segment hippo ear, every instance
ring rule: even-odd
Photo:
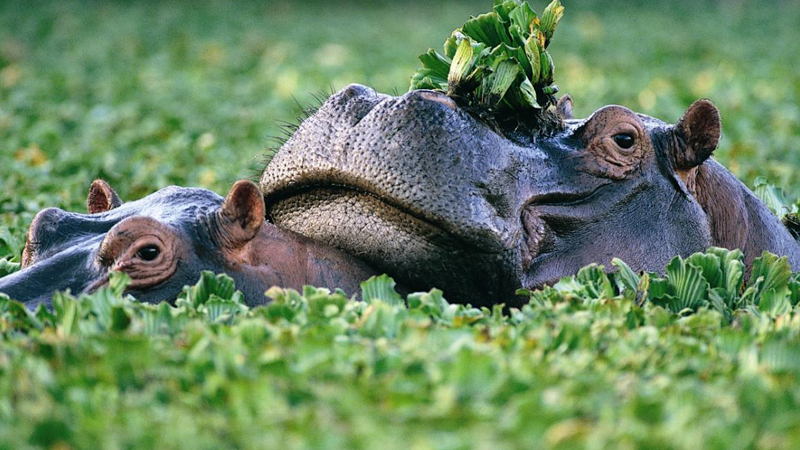
[[[221,230],[219,230],[227,244],[234,248],[244,245],[257,235],[265,221],[265,205],[261,191],[252,181],[240,180],[235,183],[228,194],[223,205],[218,213],[220,221]]]
[[[117,194],[108,183],[100,179],[96,179],[90,186],[87,198],[87,209],[90,214],[95,214],[109,211],[122,205],[123,203]]]
[[[573,111],[573,101],[570,95],[566,94],[560,97],[556,105],[556,109],[555,111],[558,117],[562,120],[569,120],[574,118]]]
[[[702,99],[694,102],[684,114],[674,129],[677,145],[671,150],[671,156],[674,166],[678,170],[688,170],[700,165],[709,158],[718,145],[721,131],[721,124],[719,110],[708,100]]]

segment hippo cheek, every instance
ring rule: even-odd
[[[157,284],[148,285],[130,286],[126,289],[126,293],[132,296],[142,303],[158,303],[163,302],[174,303],[183,290],[185,286],[190,286],[196,284],[201,275],[202,269],[198,261],[184,261],[182,260],[177,262],[174,272]],[[212,267],[206,267],[205,270],[210,270],[216,273],[221,273],[222,271]]]

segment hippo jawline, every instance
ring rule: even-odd
[[[346,253],[359,258],[387,273],[412,289],[423,290],[438,286],[455,300],[479,304],[495,301],[514,292],[519,286],[511,285],[515,281],[502,278],[517,259],[514,251],[498,252],[474,246],[456,233],[449,230],[448,224],[431,219],[390,199],[353,186],[334,184],[327,185],[309,184],[268,196],[267,218],[274,224],[326,244],[333,245]],[[481,275],[473,277],[478,271]]]

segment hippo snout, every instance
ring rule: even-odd
[[[23,268],[44,260],[69,248],[80,242],[97,235],[105,233],[114,225],[115,221],[103,214],[89,215],[69,212],[56,208],[47,208],[38,213],[34,218],[28,231],[26,244],[21,261]]]
[[[23,268],[30,266],[35,260],[37,254],[41,253],[41,248],[46,245],[49,246],[55,243],[54,241],[58,238],[57,232],[59,223],[66,212],[57,208],[48,208],[39,212],[34,218],[28,231],[27,238],[27,242],[22,255],[21,264]]]
[[[29,262],[29,266],[23,270],[0,279],[0,291],[13,299],[24,301],[26,305],[32,308],[40,304],[50,306],[54,291],[69,291],[75,295],[83,293],[99,279],[103,276],[92,263],[94,259],[94,252],[92,247],[96,247],[95,239],[81,246],[56,254],[44,261],[33,264]]]
[[[362,258],[366,262],[418,290],[434,286],[445,288],[456,299],[482,305],[515,291],[524,240],[520,219],[525,200],[521,195],[522,167],[535,174],[548,173],[546,157],[535,149],[520,147],[468,113],[440,91],[418,90],[398,96],[387,96],[360,85],[351,85],[330,97],[313,116],[306,119],[265,169],[260,184],[267,206],[267,217],[274,224]],[[460,274],[477,273],[467,284]]]

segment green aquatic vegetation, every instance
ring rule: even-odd
[[[740,292],[734,254],[717,265],[724,278],[694,260],[708,286],[689,312],[664,294],[651,302],[649,283],[659,275],[633,273],[617,262],[607,282],[595,268],[583,272],[581,280],[538,292],[524,308],[503,313],[450,304],[439,291],[410,294],[403,304],[352,302],[347,294],[307,288],[304,292],[275,290],[272,305],[254,308],[184,304],[144,305],[111,288],[76,301],[66,296],[61,311],[30,311],[15,302],[0,299],[0,448],[315,448],[449,449],[574,448],[799,448],[800,319],[797,275],[788,280],[789,295],[767,281],[786,277],[777,260],[766,261],[757,278],[742,277]],[[0,2],[0,257],[13,262],[3,272],[15,271],[27,228],[35,212],[53,206],[81,212],[91,180],[104,177],[127,199],[139,198],[169,184],[201,186],[224,192],[234,180],[254,174],[267,137],[280,133],[275,123],[293,116],[295,101],[310,102],[312,93],[358,81],[382,92],[404,91],[417,64],[413,57],[476,10],[469,2],[269,2],[240,2],[235,9],[218,2],[65,2]],[[695,98],[709,97],[722,109],[724,138],[715,156],[750,186],[758,175],[786,188],[789,203],[800,191],[800,146],[797,3],[751,2],[743,8],[682,0],[675,2],[625,2],[624,12],[603,2],[568,3],[570,18],[558,26],[558,44],[548,48],[558,63],[558,84],[574,97],[577,118],[611,102],[673,122]],[[770,27],[738,26],[756,20]]]
[[[540,18],[527,2],[518,0],[495,0],[493,11],[470,18],[444,42],[444,55],[431,48],[419,57],[423,67],[419,68],[412,77],[410,90],[431,89],[443,91],[463,107],[499,122],[513,121],[524,124],[536,124],[541,121],[545,111],[555,103],[555,94],[559,89],[554,83],[554,62],[547,50],[557,26],[564,13],[564,9],[559,0],[553,0],[544,10]]]
[[[748,279],[743,276],[741,252],[712,249],[670,263],[663,275],[633,272],[623,261],[615,260],[612,274],[594,264],[544,290],[519,292],[531,301],[520,309],[478,308],[448,302],[437,289],[401,298],[386,275],[363,282],[360,302],[342,292],[305,286],[302,292],[277,288],[268,291],[269,305],[247,308],[229,276],[205,273],[172,303],[144,304],[125,294],[128,276],[112,273],[109,285],[88,296],[56,295],[52,310],[30,310],[0,294],[0,446],[7,448],[281,448],[519,448],[536,441],[543,448],[757,448],[771,441],[770,448],[795,448],[800,442],[795,422],[800,404],[794,394],[800,375],[800,279],[789,271],[785,259],[764,253]]]

